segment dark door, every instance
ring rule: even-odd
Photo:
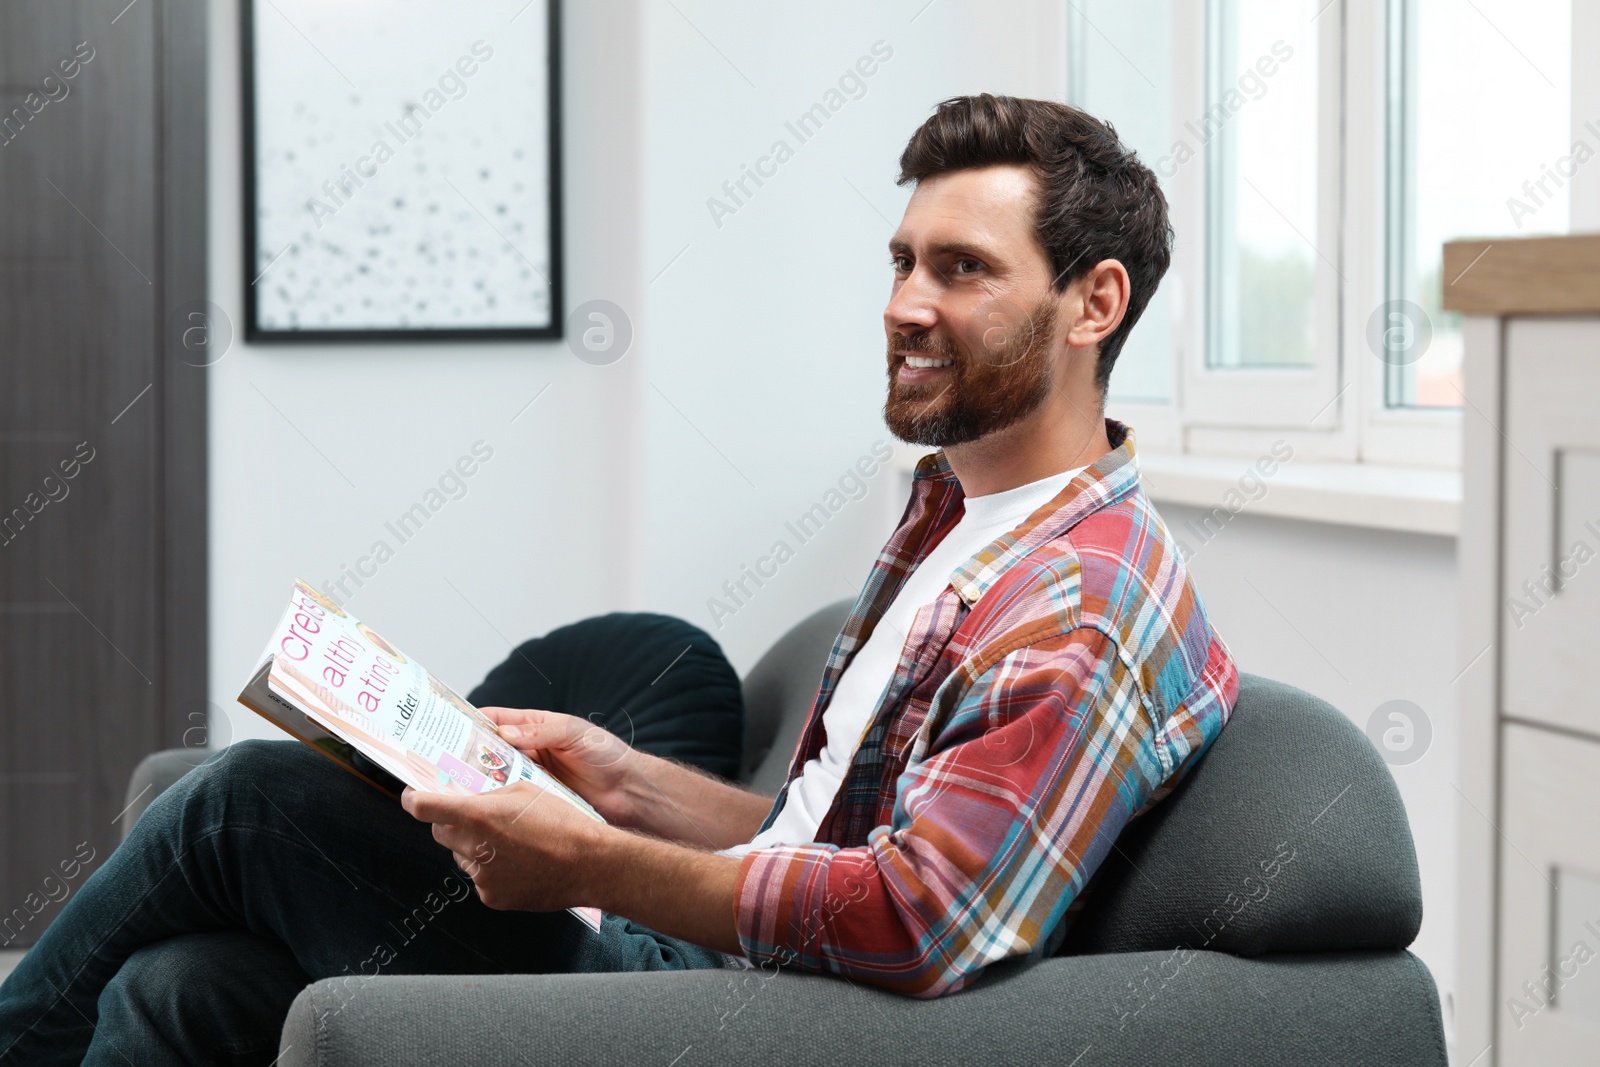
[[[204,32],[201,0],[5,0],[0,5],[0,948],[28,946],[113,847],[129,771],[146,752],[183,742],[185,729],[204,723],[206,650],[204,507],[204,370],[173,341],[188,311],[204,309]]]

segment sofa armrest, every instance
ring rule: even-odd
[[[1406,951],[1240,958],[1201,951],[1184,962],[1168,953],[1134,953],[1054,958],[1030,965],[999,965],[969,990],[941,1000],[915,1001],[828,977],[757,970],[630,974],[341,978],[311,984],[293,1003],[282,1034],[281,1067],[395,1067],[471,1060],[477,1067],[654,1063],[662,1065],[754,1064],[780,1056],[785,1065],[916,1064],[925,1067],[979,1063],[1096,1065],[1134,1063],[1294,1065],[1309,1063],[1446,1067],[1438,994],[1425,967]]]

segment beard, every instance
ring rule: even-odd
[[[1005,300],[992,302],[973,317],[971,345],[925,331],[910,335],[894,332],[888,344],[888,391],[883,412],[886,425],[895,436],[910,444],[943,448],[972,442],[1011,426],[1034,412],[1049,394],[1053,380],[1052,342],[1056,302],[1046,297],[1028,314]],[[895,380],[900,363],[896,351],[955,361],[943,383],[903,384]]]

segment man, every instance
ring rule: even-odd
[[[942,449],[920,462],[903,521],[879,557],[829,661],[785,786],[775,800],[636,749],[579,717],[538,710],[488,709],[506,738],[549,767],[609,819],[599,826],[524,784],[469,798],[405,793],[404,814],[292,743],[237,744],[162,796],[0,990],[0,1062],[121,1062],[197,1057],[220,1044],[267,1059],[288,1000],[306,979],[346,974],[429,894],[442,904],[402,947],[376,961],[372,973],[656,969],[774,964],[830,972],[924,998],[959,991],[1004,957],[1047,955],[1062,942],[1069,910],[1127,822],[1166,794],[1222,730],[1237,692],[1237,673],[1138,482],[1131,432],[1101,415],[1115,357],[1168,266],[1171,234],[1156,178],[1100,122],[1061,104],[987,96],[950,99],[915,133],[901,157],[901,181],[916,187],[890,246],[894,285],[884,316],[889,379],[884,418],[900,438]],[[596,934],[560,910],[584,904],[608,913]]]

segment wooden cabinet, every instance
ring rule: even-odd
[[[1600,236],[1447,244],[1445,308],[1465,313],[1464,492],[1459,560],[1462,580],[1459,801],[1460,867],[1455,1060],[1478,1067],[1600,1063],[1600,695],[1595,686],[1600,661]]]

